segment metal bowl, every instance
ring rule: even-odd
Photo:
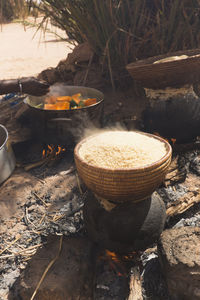
[[[15,167],[15,159],[13,151],[8,139],[8,132],[6,128],[2,125],[0,125],[0,171],[0,184],[6,180],[11,174],[13,171]]]
[[[41,110],[47,112],[52,112],[52,110],[50,110],[44,109],[44,104],[47,97],[55,95],[56,96],[71,96],[77,93],[82,93],[80,94],[84,97],[95,98],[97,99],[97,103],[90,106],[81,108],[77,108],[76,110],[65,110],[63,111],[69,115],[71,115],[75,114],[79,111],[81,111],[90,110],[91,108],[96,106],[104,100],[104,94],[99,91],[95,89],[87,87],[79,86],[70,86],[63,84],[59,83],[59,84],[52,85],[48,94],[43,96],[38,97],[36,96],[32,96],[28,95],[23,101],[31,107],[37,110]],[[61,112],[64,110],[59,110]],[[54,111],[57,112],[57,110]]]

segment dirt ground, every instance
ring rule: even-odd
[[[34,24],[34,20],[30,18],[26,21],[31,25],[24,26],[22,23],[13,23],[1,25],[0,30],[0,79],[5,79],[16,78],[26,76],[32,76],[36,75],[48,67],[54,67],[58,64],[60,60],[65,59],[73,47],[72,45],[65,41],[59,41],[59,36],[66,38],[65,32],[49,25],[47,33],[40,29],[36,34],[37,27]]]

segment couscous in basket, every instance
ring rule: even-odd
[[[91,144],[92,139],[99,134],[94,135],[84,139],[76,145],[74,152],[74,156],[77,169],[79,175],[87,187],[98,196],[113,202],[118,203],[128,201],[136,202],[148,198],[163,181],[171,161],[172,149],[168,142],[161,138],[151,134],[139,132],[139,135],[144,138],[145,143],[149,140],[163,146],[165,151],[159,156],[159,150],[156,150],[157,145],[155,144],[154,150],[148,149],[148,145],[145,144],[145,148],[149,154],[149,158],[151,161],[151,156],[154,156],[153,160],[148,163],[144,161],[140,164],[136,164],[136,166],[131,165],[129,160],[126,166],[122,161],[127,159],[123,157],[120,162],[124,164],[115,166],[111,164],[113,152],[108,153],[108,148],[104,158],[100,161],[98,166],[98,144],[94,139],[94,144]],[[94,160],[89,159],[81,153],[83,146],[87,149],[93,155],[97,151]],[[110,145],[112,144],[113,140],[112,134],[107,133],[110,140]],[[94,150],[93,154],[90,150]],[[135,131],[134,134],[138,134]],[[93,146],[96,149],[92,149]]]

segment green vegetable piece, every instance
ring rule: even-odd
[[[41,103],[34,106],[36,108],[43,108],[44,107],[44,103]]]
[[[77,103],[72,99],[71,101],[70,99],[70,108],[74,108],[77,107]]]
[[[85,107],[85,104],[83,100],[82,99],[79,103],[79,107],[82,107],[80,108]]]

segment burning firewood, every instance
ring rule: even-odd
[[[34,168],[39,167],[43,165],[43,166],[47,164],[51,161],[56,160],[58,159],[60,154],[66,150],[65,148],[58,145],[58,146],[49,145],[48,144],[47,149],[43,149],[42,155],[42,159],[38,161],[28,164],[24,166],[25,171],[29,171]]]

